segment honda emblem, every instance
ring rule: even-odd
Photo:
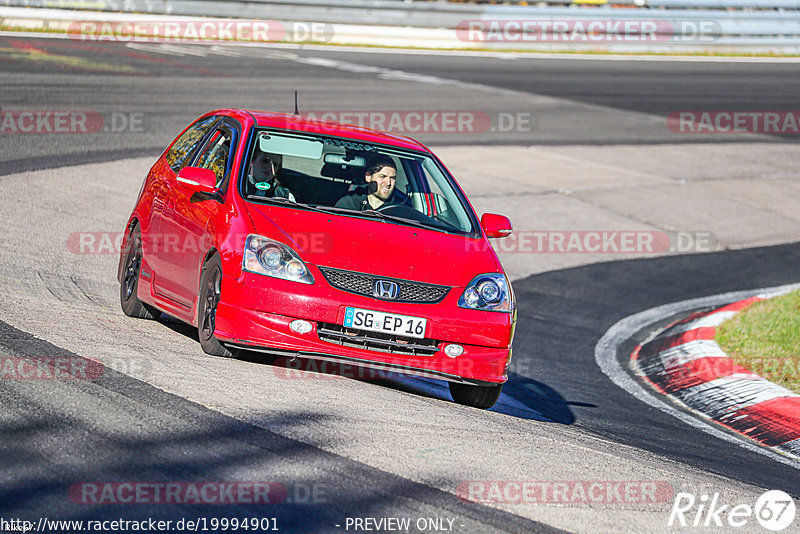
[[[385,280],[376,280],[374,286],[373,294],[376,297],[384,299],[395,299],[397,296],[399,288],[398,284],[394,282]]]

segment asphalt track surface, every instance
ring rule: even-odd
[[[98,519],[120,516],[118,508],[75,508],[61,499],[75,480],[208,480],[220,465],[238,465],[242,481],[268,473],[271,478],[324,483],[336,500],[315,507],[287,505],[268,512],[279,517],[284,531],[326,530],[349,515],[457,516],[467,531],[545,532],[551,527],[492,507],[461,502],[454,495],[224,415],[111,370],[95,382],[5,381],[0,389],[2,417],[0,512]],[[800,478],[793,469],[703,433],[637,401],[612,383],[594,363],[594,345],[611,325],[627,316],[662,304],[719,293],[800,282],[800,243],[744,250],[596,264],[535,275],[514,283],[520,311],[512,367],[505,394],[542,416],[543,423],[572,430],[655,455],[678,465],[764,488],[781,489],[800,498]],[[290,111],[292,89],[301,89],[301,104],[316,109],[402,109],[407,102],[448,102],[439,84],[424,84],[410,97],[404,81],[398,79],[395,90],[370,85],[375,73],[291,60],[259,51],[258,59],[175,49],[171,55],[117,44],[84,44],[64,40],[0,37],[0,60],[4,109],[85,109],[108,113],[141,114],[142,131],[97,136],[2,134],[0,175],[137,156],[156,156],[185,124],[208,109],[231,106]],[[296,56],[328,59],[499,87],[497,101],[486,105],[492,111],[515,110],[514,94],[529,92],[632,112],[664,116],[675,110],[713,108],[747,110],[800,109],[800,64],[581,61],[556,59],[514,60],[460,56],[372,54],[292,50]],[[543,123],[538,137],[525,134],[496,135],[486,143],[536,143],[551,134],[555,143],[641,143],[614,120],[590,127],[576,119],[551,131]],[[0,322],[0,352],[4,357],[69,352]],[[204,508],[126,508],[125,517],[180,517],[249,514],[249,507]],[[371,386],[426,396],[426,391],[392,381]],[[475,144],[475,137],[422,136],[421,141]],[[690,142],[653,130],[643,142]],[[160,430],[161,439],[145,438],[144,428]],[[461,411],[453,417],[484,417]],[[13,271],[15,265],[4,259],[2,268]],[[175,325],[176,336],[192,334]]]
[[[121,131],[115,135],[77,136],[62,134],[31,139],[29,134],[4,133],[0,152],[0,174],[158,153],[189,121],[210,109],[221,107],[242,107],[292,112],[294,90],[300,91],[300,110],[481,110],[494,119],[501,113],[531,113],[532,131],[483,134],[415,134],[422,142],[444,144],[610,144],[725,142],[751,140],[752,136],[690,136],[673,134],[661,125],[650,128],[628,122],[620,111],[664,117],[681,110],[759,111],[800,109],[800,70],[797,63],[738,63],[622,61],[559,59],[504,59],[493,57],[381,54],[285,49],[247,49],[231,57],[229,48],[191,45],[96,43],[62,39],[29,39],[0,36],[0,62],[4,75],[2,108],[9,110],[87,110],[102,114],[112,130],[111,114],[118,114]],[[410,83],[403,77],[408,73],[430,76],[465,85],[467,96],[453,102],[446,90],[450,84]],[[489,102],[482,93],[470,99],[468,83],[503,89]],[[598,115],[576,107],[576,103],[604,107],[618,113]],[[516,99],[514,93],[538,96],[543,105],[533,110],[529,99]],[[761,142],[792,142],[794,137],[761,136]],[[374,78],[392,81],[396,88],[387,94],[385,85],[375,85]],[[131,116],[138,121],[136,131],[125,130]]]

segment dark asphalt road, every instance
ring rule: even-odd
[[[158,520],[184,521],[221,518],[272,520],[269,528],[287,532],[342,532],[347,517],[421,517],[428,513],[457,519],[457,530],[467,532],[559,532],[551,527],[489,507],[464,502],[455,496],[228,417],[106,368],[96,380],[4,380],[0,392],[0,472],[11,473],[0,480],[0,517],[36,521],[40,518],[103,521],[123,518],[129,521]],[[195,504],[186,492],[183,504],[157,502],[153,491],[145,499],[149,504],[125,505],[123,499],[133,498],[133,493],[115,492],[108,494],[85,489],[99,482],[119,480],[147,484],[169,481],[203,484],[231,480],[221,473],[234,471],[247,483],[277,483],[266,495],[267,504],[249,505],[253,492],[236,504]],[[87,360],[0,322],[0,359],[15,358]],[[212,500],[219,490],[214,486],[207,494]],[[96,504],[95,497],[114,504]]]
[[[8,123],[0,136],[0,174],[91,161],[114,160],[123,155],[156,155],[187,123],[208,110],[221,107],[242,107],[291,112],[294,90],[300,90],[301,111],[348,110],[410,110],[451,109],[483,112],[494,118],[498,113],[530,113],[535,131],[465,135],[422,132],[414,136],[429,144],[621,144],[636,143],[739,142],[747,139],[744,135],[707,137],[673,134],[664,123],[632,125],[626,112],[642,112],[664,120],[669,113],[682,110],[800,110],[800,63],[729,63],[547,59],[501,59],[478,56],[411,55],[263,49],[219,47],[213,50],[199,45],[166,45],[80,42],[66,39],[31,39],[0,36],[0,60],[3,95],[0,105],[3,112],[77,110],[101,115],[108,132],[50,135],[14,132]],[[515,91],[520,97],[501,92],[451,100],[447,85],[402,81],[392,72],[377,72],[373,69],[431,76]],[[795,142],[797,137],[761,137],[762,142]],[[524,94],[549,96],[567,100],[524,100]],[[602,106],[601,113],[588,113],[580,105]],[[339,62],[330,67],[319,66],[324,61]]]
[[[638,401],[612,383],[593,362],[594,349],[598,340],[613,324],[627,316],[664,304],[732,291],[774,286],[800,281],[800,243],[789,245],[707,254],[603,263],[535,275],[514,284],[519,304],[519,320],[525,327],[517,329],[514,349],[517,360],[511,367],[523,371],[514,375],[506,388],[508,393],[558,421],[569,422],[617,441],[652,451],[658,454],[732,478],[800,495],[800,479],[787,467],[772,460],[688,427],[676,419]],[[640,339],[634,339],[620,349],[625,360]]]
[[[419,73],[577,101],[620,109],[666,116],[673,111],[695,109],[748,110],[798,109],[800,99],[795,88],[800,81],[800,65],[796,63],[763,63],[645,60],[622,61],[613,59],[564,59],[558,58],[514,59],[449,57],[445,55],[355,54],[316,51],[314,55],[352,61],[357,63]]]

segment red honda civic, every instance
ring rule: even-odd
[[[202,350],[211,355],[231,356],[242,350],[342,363],[447,380],[454,401],[483,409],[495,405],[507,376],[516,317],[514,294],[500,262],[487,239],[509,236],[512,226],[505,216],[486,213],[479,220],[461,189],[440,160],[426,147],[410,138],[334,123],[315,121],[295,115],[227,109],[207,113],[184,130],[156,161],[145,180],[127,226],[118,269],[122,310],[131,317],[154,318],[163,312],[197,327]]]

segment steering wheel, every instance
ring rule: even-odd
[[[373,210],[379,212],[388,211],[394,209],[398,209],[403,211],[403,208],[410,209],[416,212],[413,208],[400,204],[393,204],[385,203]]]
[[[423,223],[430,220],[430,218],[408,205],[402,204],[387,204],[385,203],[374,211],[380,212],[384,212],[388,215],[392,215],[398,217],[415,220]]]
[[[400,217],[417,221],[425,225],[430,225],[445,228],[453,227],[447,221],[441,220],[436,217],[430,217],[418,211],[409,205],[401,204],[384,204],[373,211],[380,212],[385,212],[389,215]]]

